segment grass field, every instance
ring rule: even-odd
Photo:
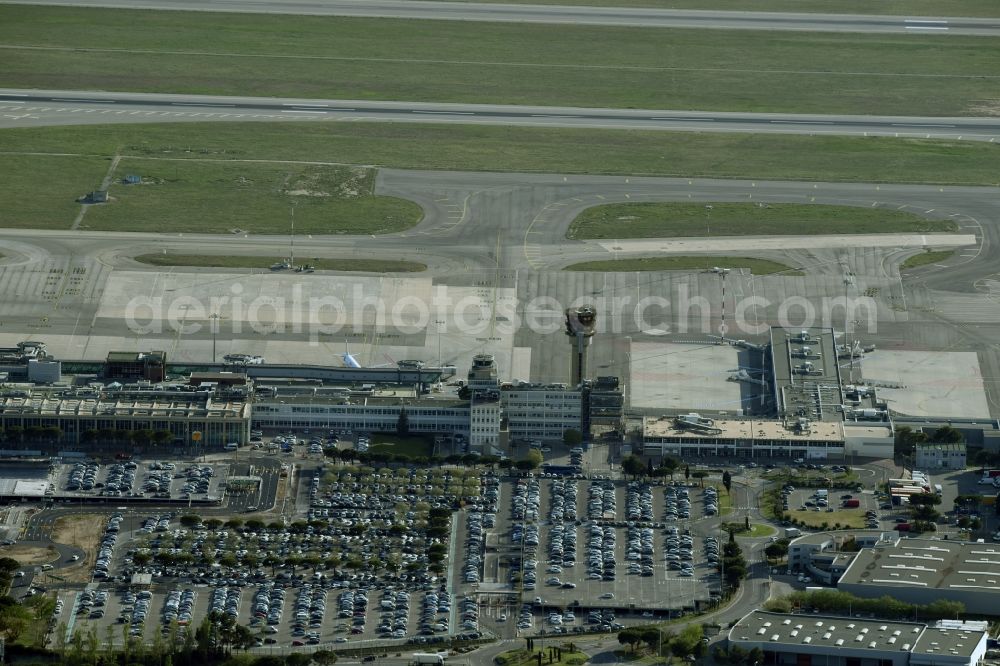
[[[745,531],[739,534],[739,536],[753,538],[757,538],[775,535],[777,531],[773,526],[757,523],[751,523],[751,528],[749,531]]]
[[[0,87],[67,90],[101,90],[377,100],[393,100],[627,108],[934,116],[979,115],[1000,109],[996,42],[991,37],[868,34],[642,28],[599,26],[432,21],[0,5],[0,44],[4,45]]]
[[[722,267],[747,269],[756,275],[780,273],[787,275],[803,275],[801,271],[780,263],[762,259],[743,257],[709,256],[662,256],[660,257],[589,261],[570,265],[563,269],[573,271],[618,272],[645,271],[676,271],[708,270],[714,267]]]
[[[869,208],[807,204],[771,204],[763,206],[753,203],[712,203],[711,208],[703,203],[648,202],[601,205],[584,210],[571,224],[566,236],[573,239],[606,239],[707,236],[849,234],[868,233],[923,233],[958,230],[956,223],[950,220],[930,220],[904,211]]]
[[[278,262],[284,261],[286,257],[191,255],[163,254],[147,254],[134,257],[136,261],[156,266],[177,266],[227,268],[249,268],[266,269]],[[375,273],[406,273],[426,271],[426,265],[415,262],[372,259],[299,258],[299,262],[308,264],[318,270],[370,272]]]
[[[825,528],[833,529],[838,522],[842,529],[860,529],[865,527],[866,522],[861,509],[841,510],[836,508],[833,512],[801,510],[792,510],[785,512],[790,518],[803,522],[806,526],[816,528]]]
[[[93,157],[84,176],[71,166],[59,166],[67,176],[91,189],[98,184],[108,166],[101,156],[115,155],[183,159],[331,161],[348,164],[371,164],[398,168],[705,177],[985,185],[1000,184],[996,166],[999,147],[989,143],[909,139],[682,133],[577,129],[558,129],[388,123],[181,123],[169,124],[56,127],[0,130],[0,152],[9,154],[0,164],[0,181],[20,183],[19,205],[56,205],[43,195],[51,189],[45,177],[49,162],[11,159],[10,153],[67,153]],[[75,184],[66,188],[72,199],[81,188]],[[0,216],[14,216],[9,207]]]
[[[941,262],[950,258],[954,255],[954,251],[949,250],[947,251],[929,251],[914,255],[908,258],[900,264],[900,270],[905,270],[927,265]]]
[[[781,12],[810,12],[838,14],[866,14],[965,17],[1000,17],[1000,5],[994,0],[884,0],[874,3],[864,0],[559,0],[550,4],[571,5],[710,10]],[[508,4],[542,4],[537,0],[503,0]],[[494,2],[497,0],[463,0],[474,2]]]
[[[394,232],[409,228],[421,219],[421,208],[410,201],[372,195],[375,171],[367,168],[324,165],[285,164],[226,161],[170,161],[128,158],[119,163],[109,193],[109,204],[90,207],[81,228],[93,230],[114,230],[207,233],[289,233],[293,205],[296,234],[370,234]],[[138,173],[144,182],[138,185],[121,185],[121,176]]]
[[[75,200],[88,192],[98,188],[110,164],[107,159],[94,156],[48,156],[6,155],[0,164],[0,181],[14,194],[0,209],[0,226],[5,227],[37,229],[68,229],[82,207]]]
[[[433,449],[433,443],[430,438],[418,435],[401,436],[389,433],[372,434],[370,452],[379,452],[406,455],[412,457],[429,457]]]

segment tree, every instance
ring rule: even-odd
[[[727,494],[731,492],[732,481],[732,477],[729,471],[724,471],[722,477],[722,481],[725,488],[726,488]]]
[[[634,629],[624,629],[618,633],[618,640],[621,645],[629,645],[634,653],[636,647],[642,640],[640,633]]]
[[[396,425],[396,434],[402,437],[409,435],[409,424],[408,415],[405,408],[400,410]]]
[[[924,432],[920,431],[915,431],[908,426],[902,426],[897,429],[895,438],[894,447],[896,455],[905,456],[912,455],[916,444],[927,442],[928,438]]]
[[[139,447],[147,446],[150,443],[152,435],[152,431],[145,429],[141,429],[137,430],[130,431],[130,437],[131,443]]]
[[[563,434],[563,442],[567,447],[572,448],[580,446],[582,444],[583,438],[582,434],[579,430],[572,428],[567,428]]]
[[[779,560],[785,557],[788,551],[788,546],[778,542],[768,544],[765,548],[765,555],[772,560]]]
[[[98,438],[99,434],[99,430],[91,428],[91,429],[84,430],[81,434],[81,442],[85,444],[91,444],[96,442]]]
[[[935,430],[929,437],[929,441],[936,443],[963,443],[966,439],[961,431],[949,425],[943,425]]]
[[[312,659],[319,666],[331,666],[337,662],[337,654],[328,650],[318,650],[312,654]]]
[[[540,466],[544,459],[541,452],[535,449],[531,449],[527,453],[525,457],[517,461],[515,465],[519,470],[526,471],[534,470]]]
[[[182,526],[190,528],[198,525],[202,523],[201,517],[197,515],[191,514],[185,514],[180,517],[179,521]]]
[[[15,426],[8,426],[5,431],[5,440],[8,440],[16,444],[22,444],[24,440],[25,429],[21,426]]]
[[[692,473],[692,476],[700,482],[701,487],[704,487],[704,479],[708,477],[709,473],[705,470],[697,470]]]
[[[624,473],[636,477],[643,474],[646,470],[646,466],[638,456],[632,455],[628,455],[623,458],[621,462],[621,467]]]
[[[674,474],[680,466],[680,461],[672,456],[666,456],[661,462],[658,469],[661,470],[661,474],[665,476],[669,476],[672,482]]]
[[[152,439],[153,443],[158,446],[162,446],[170,443],[173,439],[173,433],[168,430],[158,430],[153,432]]]
[[[690,466],[686,464],[684,472],[685,476],[685,480],[689,480],[690,476]]]

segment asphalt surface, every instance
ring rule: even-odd
[[[936,349],[977,352],[992,415],[1000,415],[1000,296],[990,291],[997,264],[1000,199],[995,188],[615,177],[539,174],[428,172],[382,169],[376,181],[376,192],[417,201],[425,211],[422,223],[403,233],[378,236],[314,236],[306,239],[310,257],[364,257],[419,260],[430,268],[416,279],[440,286],[478,289],[487,284],[486,299],[515,298],[520,304],[545,296],[564,304],[584,296],[610,303],[619,298],[671,297],[676,303],[680,288],[718,304],[721,300],[718,275],[691,273],[572,273],[560,269],[577,261],[695,252],[725,256],[751,254],[806,268],[807,277],[758,276],[734,272],[727,280],[729,299],[765,295],[774,305],[759,309],[760,322],[778,322],[780,302],[803,297],[817,304],[844,296],[844,271],[855,273],[859,295],[871,294],[877,307],[875,327],[859,334],[882,349]],[[27,336],[45,338],[54,352],[66,358],[103,357],[107,340],[169,350],[176,358],[210,359],[213,338],[207,328],[184,336],[182,345],[173,328],[138,339],[109,300],[151,295],[169,298],[199,274],[207,291],[236,279],[253,289],[265,282],[273,289],[291,289],[296,282],[326,284],[333,274],[306,275],[182,268],[159,269],[134,262],[131,257],[148,252],[272,256],[287,245],[287,236],[234,236],[8,229],[0,231],[0,298],[5,316],[1,332],[12,343]],[[790,238],[788,250],[762,249],[764,240],[751,237],[632,241],[570,241],[564,235],[574,216],[589,206],[628,201],[753,201],[762,203],[811,203],[908,210],[932,218],[956,220],[960,237],[970,239],[950,260],[900,275],[898,263],[935,239],[918,235],[909,245],[895,239],[886,246],[868,240],[850,246],[824,245],[815,237]],[[563,338],[521,329],[491,346],[458,334],[445,335],[445,360],[469,347],[503,354],[504,345],[530,349],[530,360],[515,376],[540,381],[563,381],[569,367]],[[604,372],[629,375],[628,341],[676,342],[704,339],[672,325],[673,334],[653,338],[639,332],[630,312],[592,346],[592,365]],[[281,344],[281,356],[291,362],[315,362],[316,349],[307,332],[285,329],[264,335],[245,328],[240,334],[226,334],[220,353],[252,349],[261,344]],[[432,359],[437,342],[432,330],[402,341],[399,353],[385,346],[369,355],[382,360],[382,350]],[[61,290],[57,304],[47,297],[47,283],[34,279],[39,273],[84,277]]]
[[[59,6],[286,14],[475,21],[672,28],[697,28],[882,33],[921,33],[993,36],[1000,34],[1000,18],[919,17],[798,13],[743,12],[604,7],[443,2],[415,0],[81,0],[29,0],[18,4],[55,5]]]
[[[986,141],[1000,140],[1000,118],[955,117],[857,116],[653,110],[630,110],[437,103],[247,97],[69,91],[38,91],[19,89],[0,89],[0,128],[130,122],[277,121],[373,121],[431,123],[455,123],[545,127],[625,129],[680,131],[937,138]]]

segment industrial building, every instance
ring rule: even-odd
[[[840,579],[837,588],[863,598],[876,598],[887,595],[908,603],[928,604],[940,598],[964,603],[967,613],[995,615],[1000,592],[1000,544],[972,543],[948,540],[913,538],[902,538],[883,542],[859,552]]]
[[[728,642],[745,650],[760,649],[764,654],[763,664],[784,666],[977,666],[986,654],[988,638],[985,623],[942,622],[932,626],[916,623],[817,615],[791,615],[755,610],[739,620],[729,631]]]
[[[915,446],[915,467],[928,470],[965,470],[967,459],[967,451],[965,443],[951,444],[920,443]]]

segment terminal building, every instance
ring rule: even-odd
[[[84,387],[46,387],[0,388],[0,425],[7,439],[6,446],[29,443],[86,444],[99,439],[118,441],[118,431],[145,431],[151,433],[165,433],[162,444],[199,442],[203,446],[220,447],[229,442],[247,442],[249,437],[250,404],[245,390],[222,390],[179,385],[125,385],[115,383],[108,385],[94,384]]]
[[[917,623],[818,615],[784,614],[755,610],[742,618],[729,630],[728,643],[746,650],[760,649],[763,653],[763,664],[778,666],[977,666],[985,657],[988,641],[985,623],[941,622],[933,626]]]

